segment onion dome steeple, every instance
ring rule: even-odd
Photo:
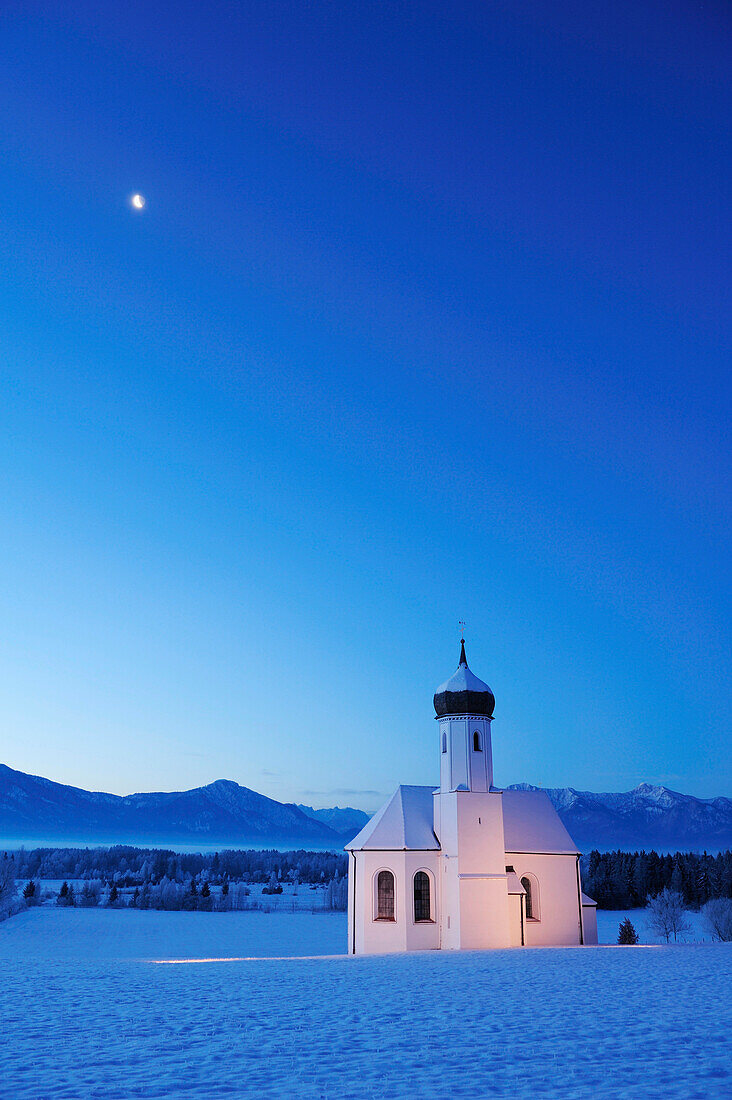
[[[451,678],[438,687],[433,700],[437,717],[459,714],[467,714],[489,718],[492,718],[496,700],[490,688],[470,671],[467,664],[464,639],[461,639],[461,650],[459,667]]]

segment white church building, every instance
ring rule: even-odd
[[[440,761],[440,786],[401,786],[345,849],[349,852],[349,953],[362,954],[431,949],[476,949],[597,943],[596,904],[582,893],[578,850],[544,791],[502,790],[493,785],[491,729],[495,700],[490,688],[469,670],[463,641],[458,671],[434,693]]]

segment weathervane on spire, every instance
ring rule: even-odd
[[[461,637],[461,642],[464,642],[464,635],[465,625],[466,625],[464,621],[460,620],[458,624],[460,629]]]

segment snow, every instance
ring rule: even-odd
[[[433,786],[402,785],[347,846],[348,850],[435,850],[440,848],[433,830]],[[577,853],[577,849],[545,792],[537,790],[503,790],[501,794],[502,800],[505,841],[505,852],[510,853]]]
[[[505,848],[506,853],[561,853],[576,854],[578,850],[545,792],[537,790],[503,790],[502,796]]]
[[[712,1100],[731,1094],[732,945],[539,949],[469,953],[428,952],[389,956],[331,957],[345,947],[344,914],[175,913],[44,908],[31,910],[0,924],[0,1081],[7,1100],[221,1097],[367,1100],[387,1096],[441,1100],[445,1097],[592,1100]],[[159,965],[157,960],[223,960]]]
[[[662,937],[657,936],[650,928],[650,912],[646,909],[637,909],[622,911],[610,911],[597,909],[598,936],[600,943],[616,944],[620,924],[626,917],[630,919],[637,931],[640,944],[660,944],[665,942]],[[710,942],[710,933],[706,930],[701,912],[687,911],[686,916],[691,927],[691,931],[680,938],[680,942]]]
[[[236,910],[257,910],[263,912],[279,911],[292,912],[300,911],[309,912],[331,911],[325,885],[294,884],[285,881],[281,883],[282,894],[264,894],[262,883],[248,884],[232,883],[230,898],[234,903],[231,907]],[[43,904],[47,906],[55,906],[55,897],[59,892],[64,881],[79,895],[87,880],[68,877],[67,879],[36,879],[41,895],[46,897]],[[134,887],[117,886],[124,906],[130,903],[134,892]],[[91,883],[97,887],[102,900],[106,898],[108,891],[102,880],[95,880]],[[222,886],[214,884],[209,887],[213,898],[220,898]],[[23,879],[17,882],[17,895],[21,897],[27,880]],[[250,890],[248,896],[241,893],[246,887]]]
[[[481,692],[487,692],[492,694],[491,689],[481,680],[465,665],[460,665],[455,673],[446,681],[437,688],[435,694],[439,695],[446,692],[451,693],[458,693],[466,691]]]
[[[346,847],[347,850],[439,850],[439,844],[433,830],[433,786],[401,785],[392,796]]]
[[[288,913],[233,912],[227,913],[143,911],[100,908],[84,909],[41,906],[0,923],[0,965],[10,958],[14,949],[30,963],[43,966],[59,960],[114,960],[153,959],[199,955],[226,957],[236,955],[279,956],[340,954],[346,950],[346,919],[343,913],[294,914]]]

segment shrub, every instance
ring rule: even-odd
[[[35,882],[31,879],[26,884],[22,893],[23,898],[27,907],[35,906],[41,903],[40,890]]]
[[[78,902],[79,907],[93,907],[98,905],[99,901],[99,895],[98,891],[92,883],[88,881],[84,883],[79,895]]]
[[[56,898],[56,904],[60,906],[72,907],[75,906],[75,900],[73,887],[69,886],[68,882],[64,881]]]
[[[0,861],[0,909],[8,908],[10,903],[16,896],[16,886],[15,863],[13,859],[8,859],[7,854],[4,860]]]
[[[9,859],[6,854],[4,859],[0,863],[0,921],[21,911],[25,908],[23,901],[17,896],[16,887],[16,864],[13,857]]]
[[[686,912],[682,895],[665,887],[661,892],[654,897],[649,897],[647,903],[649,911],[651,927],[656,934],[664,937],[667,944],[673,934],[674,943],[682,935],[690,931],[691,927]]]
[[[619,930],[617,942],[620,945],[634,945],[638,944],[638,935],[629,917],[619,924]]]
[[[708,901],[702,908],[701,912],[705,925],[715,939],[724,942],[732,942],[732,899],[726,898],[719,898]]]

